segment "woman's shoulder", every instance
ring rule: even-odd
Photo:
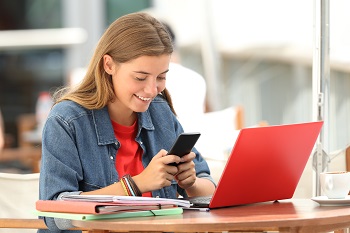
[[[61,110],[65,109],[70,110],[80,110],[85,109],[82,106],[75,102],[70,100],[63,100],[63,101],[56,103],[53,107],[53,109],[57,109]]]
[[[60,117],[68,119],[69,118],[75,118],[82,115],[91,114],[91,110],[89,110],[85,108],[77,103],[73,101],[68,100],[64,100],[54,105],[50,113],[51,116],[60,116]]]

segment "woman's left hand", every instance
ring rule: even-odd
[[[181,158],[181,163],[177,165],[178,171],[178,172],[175,176],[175,178],[177,182],[180,187],[186,190],[187,188],[192,187],[196,180],[196,175],[195,164],[193,160],[196,156],[194,152],[190,152],[190,153],[186,155]]]

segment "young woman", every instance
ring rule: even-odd
[[[166,154],[177,137],[183,130],[175,115],[170,96],[166,89],[166,77],[173,48],[171,40],[164,26],[154,18],[144,13],[133,13],[120,18],[110,25],[100,40],[81,84],[72,89],[58,91],[55,96],[56,102],[50,113],[43,131],[41,172],[40,179],[40,199],[56,200],[66,195],[77,194],[94,194],[127,195],[131,192],[135,195],[169,198],[175,198],[179,195],[190,196],[211,195],[215,188],[207,163],[195,149],[190,153],[181,158],[174,155]],[[59,219],[45,218],[46,223],[50,230],[57,231],[71,227],[67,222]],[[126,191],[123,182],[134,183],[134,189]],[[175,166],[168,165],[175,162],[179,165]]]

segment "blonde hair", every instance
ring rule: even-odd
[[[64,88],[55,93],[54,97],[56,103],[65,100],[71,100],[79,104],[88,109],[98,109],[102,108],[115,98],[112,81],[109,74],[106,73],[103,66],[103,56],[107,54],[111,56],[116,63],[124,63],[142,56],[156,56],[173,53],[173,47],[171,39],[166,29],[163,24],[151,16],[145,13],[132,13],[119,18],[110,25],[100,39],[97,45],[96,49],[88,67],[87,72],[83,80],[76,88],[72,89]],[[162,94],[175,114],[170,96],[166,89],[160,94]]]

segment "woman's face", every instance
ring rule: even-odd
[[[166,81],[166,73],[168,72],[171,55],[162,55],[160,56],[143,56],[125,63],[117,64],[112,60],[108,62],[113,64],[109,66],[110,68],[110,72],[106,70],[107,73],[111,74],[116,98],[116,101],[112,103],[113,108],[117,107],[128,115],[132,112],[143,112],[147,110],[151,102],[159,93],[165,89]],[[104,59],[105,63],[105,70],[106,68],[106,62],[111,56],[105,55]]]

